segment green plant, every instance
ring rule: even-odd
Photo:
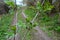
[[[28,14],[31,18],[30,14],[32,13],[32,14],[34,13],[30,10],[35,10],[35,14],[36,12],[40,12],[40,15],[37,17],[42,25],[42,23],[45,24],[47,26],[51,26],[53,27],[48,27],[48,29],[57,31],[58,33],[60,29],[60,26],[55,24],[59,23],[58,22],[59,14],[58,13],[54,14],[54,17],[52,14],[52,17],[47,15],[46,12],[50,11],[55,7],[52,5],[47,1],[45,1],[43,6],[42,3],[38,2],[37,1],[36,7],[31,6],[30,8],[31,8],[29,11],[29,13],[27,9],[25,13],[27,13],[27,16]],[[30,11],[31,11],[31,12],[30,13]],[[32,16],[33,18],[33,15]],[[30,19],[29,20],[30,22]],[[29,25],[30,25],[30,24],[29,23]]]
[[[12,1],[5,1],[6,4],[10,6],[10,7],[14,9],[15,7],[15,3]]]
[[[11,23],[14,13],[15,12],[11,11],[10,14],[8,14],[2,15],[0,22],[0,40],[7,40],[7,38],[13,35],[13,31],[9,29],[11,28],[9,28],[11,24]]]

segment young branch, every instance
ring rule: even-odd
[[[42,5],[44,5],[45,0],[43,0]]]
[[[37,17],[39,13],[38,11],[37,13],[31,22],[33,23]]]

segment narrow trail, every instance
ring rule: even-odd
[[[53,40],[51,38],[47,36],[47,34],[42,31],[39,26],[37,26],[33,29],[38,31],[36,32],[35,33],[32,29],[33,33],[32,31],[33,40]],[[23,18],[27,18],[27,17],[24,13],[23,11],[21,14]]]
[[[7,40],[14,40],[14,36],[15,37],[15,40],[20,40],[20,35],[17,31],[18,30],[17,23],[18,20],[17,19],[18,12],[16,12],[13,17],[11,25],[14,26],[16,26],[16,33],[13,37],[11,37]]]
[[[20,35],[17,31],[18,31],[17,20],[18,22],[17,15],[18,17],[18,12],[16,12],[15,16],[14,14],[14,18],[12,24],[12,25],[16,25],[16,30],[15,40],[20,40]]]

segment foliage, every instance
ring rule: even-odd
[[[58,20],[59,14],[54,14],[52,15],[51,13],[52,17],[47,15],[48,14],[44,13],[51,10],[55,7],[48,2],[45,2],[43,7],[41,4],[41,3],[38,2],[37,5],[38,3],[37,8],[40,12],[41,14],[39,15],[42,15],[42,18],[40,18],[41,22],[45,23],[46,27],[47,25],[50,26],[54,26],[52,27],[47,28],[58,32],[59,32],[60,28],[60,26],[55,24],[59,23],[58,22]],[[53,17],[53,15],[54,15],[54,16]]]
[[[45,2],[44,4],[44,8],[43,6],[45,12],[48,11],[52,10],[52,9],[55,7],[48,2]]]
[[[14,2],[12,1],[6,1],[4,2],[10,6],[10,7],[14,8],[15,6]]]
[[[16,26],[14,25],[15,26],[10,26],[10,28],[14,33],[15,35],[16,33]]]
[[[34,9],[32,9],[32,7],[30,7],[28,8],[24,11],[27,16],[29,19],[32,20],[32,19],[35,15],[36,14],[36,11]],[[33,8],[34,8],[34,7]]]
[[[37,10],[41,12],[44,12],[52,10],[52,8],[53,8],[55,7],[48,2],[47,0],[47,2],[45,1],[44,5],[42,4],[38,1],[36,7]]]
[[[47,1],[44,2],[44,5],[42,5],[42,3],[39,2],[37,2],[36,7],[31,6],[30,8],[32,8],[29,11],[28,10],[25,12],[27,15],[29,15],[32,19],[34,16],[33,16],[33,12],[31,10],[34,10],[35,14],[36,12],[40,12],[40,15],[38,15],[38,17],[37,17],[39,19],[40,23],[39,24],[42,24],[42,25],[45,24],[46,26],[52,26],[52,27],[48,27],[49,30],[53,30],[58,32],[60,31],[60,26],[57,24],[58,23],[58,20],[59,18],[58,17],[59,17],[59,14],[58,13],[56,13],[52,15],[51,13],[52,17],[48,15],[47,14],[46,12],[48,12],[51,11],[55,7],[52,5]],[[32,13],[32,15],[30,16],[30,14]],[[55,15],[53,16],[53,15]],[[42,24],[42,23],[44,23]],[[31,11],[31,12],[30,11]],[[49,14],[49,13],[48,13]],[[32,17],[31,17],[32,16]],[[30,20],[30,19],[29,19]]]
[[[13,31],[12,30],[11,31],[9,27],[11,23],[13,16],[14,12],[12,11],[10,11],[10,14],[2,15],[0,22],[0,40],[5,40],[9,37],[13,35]]]

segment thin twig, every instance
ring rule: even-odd
[[[43,0],[42,5],[44,5],[45,0]]]
[[[39,13],[38,11],[37,13],[31,22],[33,23],[38,15]],[[44,4],[45,0],[42,2],[42,6]]]
[[[37,13],[34,18],[33,18],[31,22],[33,23],[38,15],[39,13],[38,11]]]

